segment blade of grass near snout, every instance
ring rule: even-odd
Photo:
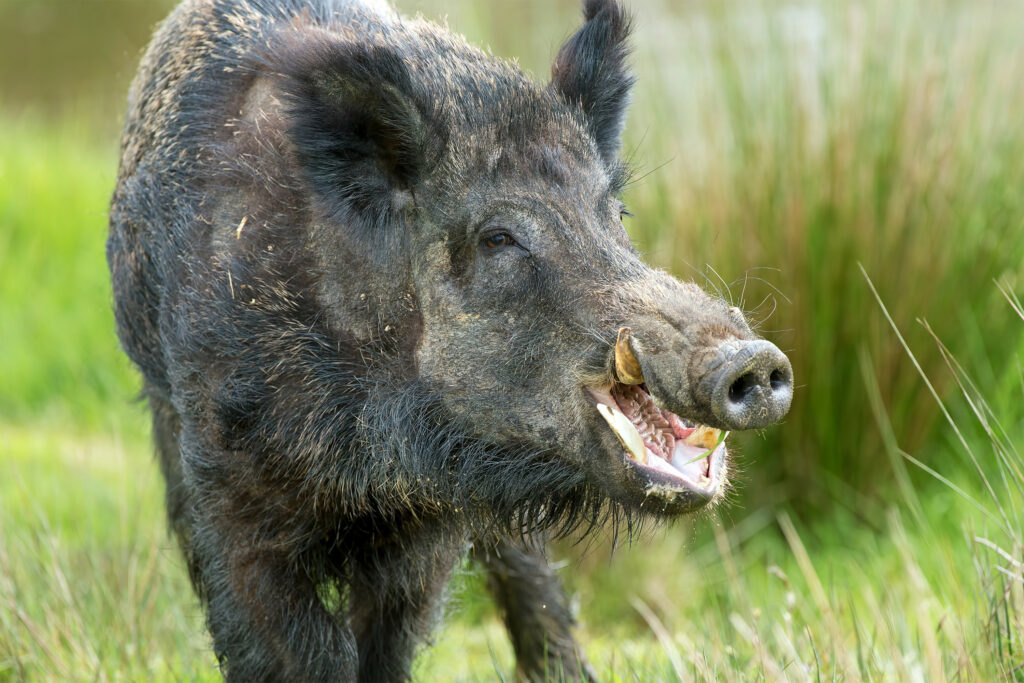
[[[683,466],[697,462],[709,456],[722,444],[729,434],[731,432],[723,431],[713,447],[702,454],[683,464]]]

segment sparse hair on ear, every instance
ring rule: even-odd
[[[442,155],[446,138],[434,115],[432,98],[414,81],[401,57],[391,48],[346,42],[326,35],[311,40],[307,35],[301,43],[291,46],[284,55],[281,86],[290,119],[288,133],[304,172],[325,216],[354,230],[377,235],[394,223],[406,198]]]
[[[630,18],[615,0],[583,0],[585,23],[561,48],[553,64],[551,87],[567,102],[580,107],[603,160],[610,166],[614,164],[619,151],[626,113],[635,80],[627,64],[629,53],[628,39],[631,27]]]

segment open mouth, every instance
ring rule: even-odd
[[[725,439],[727,434],[718,429],[693,423],[659,406],[643,384],[630,385],[616,382],[610,387],[602,389],[587,388],[598,410],[624,448],[626,462],[641,474],[650,486],[659,486],[678,491],[691,491],[710,498],[716,494],[722,483],[722,472],[726,454]]]

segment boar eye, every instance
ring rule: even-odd
[[[500,232],[487,235],[483,238],[483,244],[490,248],[496,248],[516,245],[516,243],[512,236],[504,232]]]

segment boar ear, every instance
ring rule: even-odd
[[[626,112],[634,79],[626,63],[629,52],[627,41],[630,30],[629,18],[615,0],[584,0],[585,24],[561,48],[553,65],[551,87],[567,101],[580,106],[603,159],[610,165],[617,157]]]
[[[328,217],[358,230],[374,231],[393,222],[412,198],[414,188],[441,156],[445,138],[434,119],[429,96],[415,83],[401,58],[393,51],[382,47],[368,47],[325,39],[318,42],[306,40],[285,57],[283,92],[290,105],[289,135],[310,184]]]

